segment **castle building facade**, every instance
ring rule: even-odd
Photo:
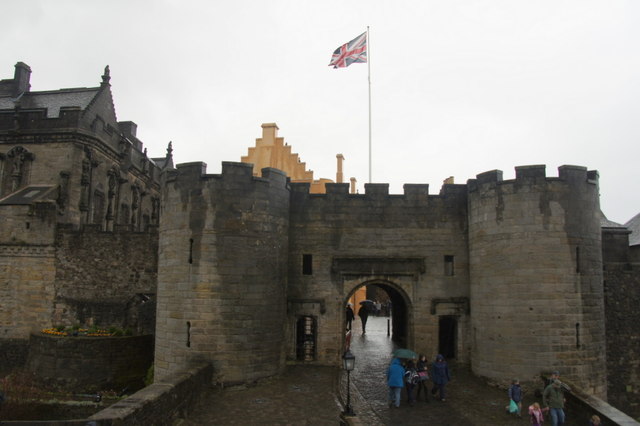
[[[31,92],[29,66],[18,62],[13,79],[0,80],[0,346],[0,366],[18,366],[27,353],[29,334],[54,325],[92,324],[124,326],[155,335],[155,375],[159,379],[178,372],[198,359],[213,363],[216,384],[245,383],[280,373],[288,362],[339,365],[345,349],[345,303],[366,285],[384,290],[392,301],[392,337],[403,345],[432,357],[438,352],[470,366],[476,374],[502,382],[517,376],[523,381],[537,381],[540,373],[561,369],[564,378],[590,394],[607,398],[629,413],[640,412],[640,378],[636,377],[640,348],[637,329],[640,278],[637,251],[629,251],[629,228],[605,221],[599,207],[598,173],[579,166],[561,166],[553,177],[540,165],[516,167],[515,179],[504,180],[500,171],[483,172],[463,185],[446,182],[434,196],[426,184],[405,184],[403,194],[389,194],[388,184],[367,183],[363,194],[355,194],[348,184],[316,180],[308,174],[295,177],[289,167],[304,173],[306,167],[276,133],[276,124],[263,125],[263,136],[242,163],[223,162],[221,174],[207,174],[204,162],[173,165],[171,143],[164,157],[149,159],[132,122],[117,122],[107,67],[98,87]],[[283,168],[254,166],[251,161]],[[314,190],[316,181],[325,189]]]
[[[164,158],[151,159],[136,136],[136,123],[117,121],[110,85],[109,67],[105,68],[101,83],[96,87],[33,92],[30,88],[31,67],[19,61],[15,67],[14,79],[0,80],[0,224],[0,337],[15,340],[17,347],[23,347],[31,332],[57,325],[117,325],[152,330],[155,311],[146,307],[141,311],[141,299],[155,294],[156,278],[157,226],[159,219],[161,173],[172,166],[171,146]]]

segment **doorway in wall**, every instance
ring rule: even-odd
[[[439,319],[439,353],[443,355],[447,359],[452,359],[456,358],[457,336],[457,318],[453,316],[441,316]]]
[[[298,361],[314,361],[316,358],[316,340],[317,330],[316,319],[311,316],[300,316],[296,323],[296,357]]]

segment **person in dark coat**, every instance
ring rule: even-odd
[[[417,394],[416,399],[419,400],[421,392],[424,390],[425,402],[429,402],[428,395],[428,391],[426,385],[429,378],[428,371],[429,366],[427,361],[426,356],[421,354],[416,365],[416,369],[420,377],[420,381],[417,386]]]
[[[434,386],[431,392],[434,396],[439,390],[439,396],[441,401],[445,401],[445,387],[447,383],[451,380],[450,374],[447,363],[442,355],[438,354],[435,360],[432,365],[432,372],[431,376]]]
[[[361,306],[361,307],[358,312],[358,316],[360,317],[362,325],[362,333],[366,335],[366,323],[368,318],[369,312],[369,308],[368,308],[366,303]]]
[[[347,328],[350,332],[352,328],[352,321],[353,321],[355,317],[352,307],[351,309],[351,304],[348,304],[346,308],[346,318]]]
[[[409,360],[405,367],[405,384],[409,406],[413,406],[415,402],[414,393],[414,389],[418,383],[419,380],[419,376],[416,370],[413,360]]]
[[[523,392],[518,379],[513,379],[511,385],[508,390],[508,394],[509,400],[514,402],[517,407],[517,411],[512,414],[516,414],[519,417],[521,417],[522,402]],[[511,410],[510,403],[505,407],[507,412],[512,413]]]

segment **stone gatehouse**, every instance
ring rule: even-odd
[[[515,375],[531,380],[554,365],[575,383],[597,395],[606,395],[605,343],[598,173],[574,166],[559,167],[559,177],[546,177],[544,166],[517,167],[515,180],[503,181],[500,171],[485,172],[464,185],[445,184],[438,195],[428,195],[428,185],[406,185],[402,195],[390,195],[386,184],[366,184],[364,194],[349,194],[349,184],[326,184],[326,194],[311,194],[307,183],[290,183],[281,171],[263,168],[261,177],[254,177],[251,164],[224,163],[220,175],[206,175],[204,163],[179,164],[163,188],[159,242],[158,305],[156,336],[156,374],[162,376],[185,366],[192,358],[211,360],[219,382],[242,382],[273,374],[298,357],[300,319],[308,318],[313,330],[314,362],[326,364],[338,364],[344,347],[344,306],[350,295],[362,285],[379,285],[387,291],[393,303],[394,337],[417,351],[432,354],[440,350],[439,333],[452,333],[450,355],[471,365],[475,373],[501,381]]]

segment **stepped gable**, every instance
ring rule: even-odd
[[[254,175],[257,176],[260,171],[266,167],[271,167],[284,171],[292,182],[309,182],[311,193],[325,193],[325,185],[333,181],[325,178],[314,179],[314,172],[306,169],[306,163],[302,161],[297,153],[292,153],[292,149],[290,145],[284,143],[284,139],[277,136],[278,126],[274,123],[264,123],[262,126],[262,138],[256,138],[256,146],[248,148],[248,155],[241,157],[241,162],[254,165]],[[338,154],[338,173],[341,173],[341,169],[344,158],[341,154]]]
[[[291,146],[284,144],[284,138],[277,136],[278,126],[274,123],[264,123],[262,126],[262,138],[256,138],[256,146],[248,148],[248,155],[242,157],[240,162],[247,163],[251,163],[255,165],[254,175],[257,175],[262,168],[268,166],[283,170],[287,173],[292,180],[297,181],[313,181],[313,171],[306,170],[306,163],[301,161],[299,154],[291,152]]]

